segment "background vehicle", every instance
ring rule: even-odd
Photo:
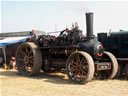
[[[93,34],[93,13],[86,13],[87,31],[86,38],[82,33],[82,32],[78,27],[76,23],[75,26],[73,26],[71,30],[66,29],[60,32],[60,35],[56,37],[51,35],[40,35],[37,40],[37,42],[27,42],[23,43],[17,48],[16,57],[16,61],[18,70],[21,75],[32,76],[30,75],[35,75],[39,73],[41,68],[44,72],[53,72],[57,70],[65,70],[70,80],[74,82],[74,83],[83,84],[93,79],[93,77],[103,79],[110,79],[114,78],[117,72],[118,68],[118,66],[116,58],[109,52],[104,51],[102,45]]]
[[[105,33],[98,33],[98,40],[103,44],[104,48],[104,50],[108,51],[114,54],[116,57],[118,61],[119,65],[117,76],[118,77],[122,77],[122,75],[125,75],[126,78],[128,78],[128,31],[124,31],[122,30],[118,32],[110,32],[109,34]]]

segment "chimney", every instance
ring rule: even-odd
[[[93,36],[93,13],[89,13],[91,12],[87,13],[86,14],[86,23],[87,31],[86,35],[88,40],[90,40]]]

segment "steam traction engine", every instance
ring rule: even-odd
[[[18,48],[16,54],[16,62],[18,70],[21,75],[29,76],[36,75],[40,72],[40,68],[41,69],[45,72],[53,72],[57,70],[59,71],[60,70],[64,69],[70,80],[74,82],[74,83],[83,84],[93,79],[93,77],[100,79],[112,79],[116,75],[118,67],[117,61],[115,57],[110,53],[103,50],[103,47],[101,43],[94,37],[93,32],[93,13],[86,13],[87,31],[86,38],[82,33],[82,32],[78,27],[77,25],[70,30],[66,29],[60,32],[60,35],[56,37],[51,35],[42,35],[38,37],[37,42],[26,42],[21,44]]]

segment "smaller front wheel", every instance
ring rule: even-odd
[[[66,63],[66,72],[70,80],[74,82],[75,83],[79,84],[83,84],[91,80],[92,80],[94,73],[94,62],[92,58],[88,53],[80,51],[76,52],[75,52],[70,55]]]

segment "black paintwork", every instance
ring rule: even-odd
[[[120,31],[118,32],[112,32],[108,34],[108,35],[107,37],[107,33],[98,33],[98,39],[103,45],[105,50],[110,52],[114,54],[117,58],[128,58],[128,31]]]

